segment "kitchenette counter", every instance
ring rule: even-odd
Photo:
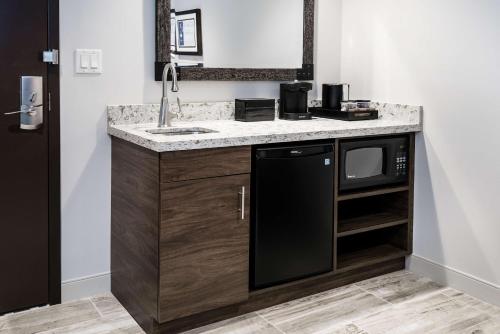
[[[423,127],[422,121],[423,107],[387,104],[374,104],[379,110],[381,117],[377,120],[349,122],[343,121],[317,118],[306,121],[290,121],[278,120],[266,122],[257,122],[247,123],[231,120],[231,106],[226,103],[222,109],[226,112],[221,112],[211,119],[207,119],[203,109],[218,110],[217,106],[205,104],[189,105],[186,112],[181,115],[181,121],[174,122],[174,128],[187,128],[198,127],[217,131],[212,133],[187,135],[168,136],[160,134],[151,134],[145,131],[157,128],[154,122],[156,106],[108,106],[108,133],[113,136],[157,152],[165,152],[252,145],[285,142],[290,142],[378,135],[387,135],[422,131]],[[199,115],[204,115],[206,119],[196,120],[196,108]]]
[[[234,103],[217,103],[182,104],[180,113],[172,106],[180,119],[174,122],[174,129],[207,128],[218,132],[202,134],[166,135],[148,133],[157,131],[158,105],[108,106],[108,132],[112,136],[111,257],[111,290],[148,334],[175,333],[256,311],[373,277],[404,269],[406,256],[411,255],[413,242],[413,213],[415,132],[422,131],[422,107],[373,103],[380,113],[378,120],[349,122],[325,119],[244,123],[234,121]],[[342,152],[349,148],[358,148],[365,158],[354,163],[348,181],[340,177],[347,159]],[[368,176],[355,174],[358,167],[370,170]],[[366,155],[365,148],[374,148],[379,157],[374,158],[372,149]],[[323,139],[324,143],[310,145],[311,141]],[[364,138],[360,141],[344,140],[351,137]],[[258,237],[250,232],[257,230],[263,233]],[[280,147],[260,144],[283,143]],[[162,127],[161,132],[174,130]],[[285,256],[295,261],[283,261]]]

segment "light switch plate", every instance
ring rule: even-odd
[[[102,50],[96,49],[77,49],[75,52],[75,73],[80,74],[100,74],[103,72],[102,59]]]

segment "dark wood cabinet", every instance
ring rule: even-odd
[[[127,309],[132,316],[148,331],[153,327],[152,319],[156,319],[158,309],[157,305],[159,248],[158,244],[159,226],[158,222],[159,212],[159,185],[158,154],[117,139],[113,139],[112,150],[111,243],[111,284],[113,293]]]
[[[153,332],[157,324],[193,315],[246,301],[249,296],[249,237],[251,148],[244,147],[162,153],[156,153],[118,139],[113,139],[112,184],[112,291],[146,331]]]
[[[409,158],[410,162],[409,179],[403,184],[349,192],[340,192],[337,183],[336,188],[335,214],[336,244],[335,269],[336,273],[344,272],[394,259],[403,258],[412,253],[413,227],[413,206],[415,143],[413,134],[409,134],[410,150]],[[337,139],[337,150],[341,141]]]
[[[242,174],[249,174],[251,171],[251,147],[235,147],[185,151],[168,152],[160,154],[161,160],[161,184],[172,182],[226,176]]]
[[[251,156],[253,151],[250,146],[160,153],[154,152],[116,138],[112,142],[112,231],[111,244],[112,292],[147,333],[177,333],[362,280],[405,268],[405,256],[412,253],[414,169],[414,134],[408,134],[411,140],[410,177],[407,183],[396,186],[344,193],[339,192],[337,181],[334,185],[334,213],[332,221],[334,230],[333,271],[324,274],[260,290],[251,290],[249,286],[250,268]],[[340,139],[334,141],[338,155]],[[337,176],[339,171],[336,164],[335,169]]]
[[[161,194],[160,257],[159,320],[163,322],[239,303],[248,299],[249,257],[249,201],[250,175],[245,174],[171,183],[165,185]]]

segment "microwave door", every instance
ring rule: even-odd
[[[384,144],[378,144],[371,143],[350,148],[343,148],[342,153],[340,184],[340,190],[350,190],[362,188],[366,188],[380,185],[387,182],[387,174],[388,170],[387,161],[387,156],[391,154],[389,146]]]
[[[367,140],[355,140],[342,142],[340,146],[340,162],[339,189],[342,191],[373,187],[405,182],[407,179],[407,173],[401,172],[402,158],[408,156],[407,152],[408,148],[408,141],[407,137],[397,137],[393,138],[386,138]]]
[[[367,148],[362,148],[351,150],[346,153],[345,164],[345,176],[347,180],[357,180],[378,177],[384,175],[384,165],[385,156],[383,147],[365,147]]]

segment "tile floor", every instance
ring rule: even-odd
[[[430,280],[405,271],[401,271],[279,305],[260,311],[188,332],[190,334],[281,334],[285,333],[352,334],[419,333],[500,334],[500,307],[487,304],[453,289],[442,287]],[[51,307],[46,307],[0,317],[0,334],[54,334],[64,333],[87,334],[134,334],[143,333],[134,321],[112,295],[104,295]]]

